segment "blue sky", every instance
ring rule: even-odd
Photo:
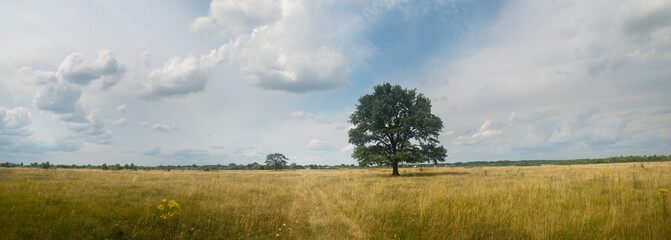
[[[569,159],[632,155],[668,154],[671,147],[671,37],[671,4],[667,1],[444,1],[217,1],[113,1],[3,2],[0,10],[0,162],[49,162],[65,164],[135,163],[139,165],[261,163],[267,153],[281,152],[298,164],[356,164],[350,156],[353,147],[347,143],[348,119],[359,97],[370,92],[371,87],[384,81],[416,89],[432,98],[433,112],[443,119],[445,127],[439,139],[448,150],[447,162],[514,159]]]

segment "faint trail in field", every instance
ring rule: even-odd
[[[365,239],[365,235],[354,221],[344,214],[338,205],[326,196],[323,190],[322,190],[314,184],[315,177],[310,176],[305,176],[303,185],[308,193],[313,204],[313,209],[310,215],[310,223],[314,233],[318,233],[318,228],[320,225],[325,226],[333,225],[341,223],[348,227],[349,238],[353,237],[355,239]],[[334,236],[327,234],[324,236],[316,236],[317,239],[334,239]]]

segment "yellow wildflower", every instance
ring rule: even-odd
[[[181,212],[181,208],[180,204],[173,200],[168,201],[168,199],[163,199],[161,203],[157,206],[157,208],[161,213],[160,217],[165,220],[166,220],[175,216]]]
[[[669,196],[669,190],[667,189],[659,189],[660,194],[663,196]]]

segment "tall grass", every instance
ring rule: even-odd
[[[0,239],[58,239],[69,238],[92,239],[231,239],[235,238],[252,239],[489,239],[671,239],[671,201],[658,190],[671,188],[671,162],[660,163],[646,163],[644,168],[632,163],[570,166],[447,168],[401,169],[402,177],[390,177],[391,170],[380,169],[360,170],[235,171],[213,172],[179,171],[120,171],[0,168],[0,225],[3,230]],[[174,200],[180,204],[182,212],[164,220],[158,207],[163,199]]]

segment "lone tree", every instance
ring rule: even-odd
[[[355,127],[349,130],[349,142],[355,146],[352,157],[358,160],[360,165],[365,166],[375,164],[379,165],[392,166],[393,170],[392,176],[399,176],[398,167],[399,162],[413,163],[445,161],[447,151],[444,147],[439,145],[438,136],[443,127],[442,119],[431,113],[431,104],[429,99],[415,90],[404,89],[398,85],[392,86],[388,82],[374,87],[374,93],[362,96],[359,100],[356,110],[350,117],[350,122]]]
[[[286,166],[289,159],[282,154],[280,153],[274,153],[272,154],[268,154],[266,157],[266,162],[265,160],[266,165],[275,169],[276,171],[281,168]]]

